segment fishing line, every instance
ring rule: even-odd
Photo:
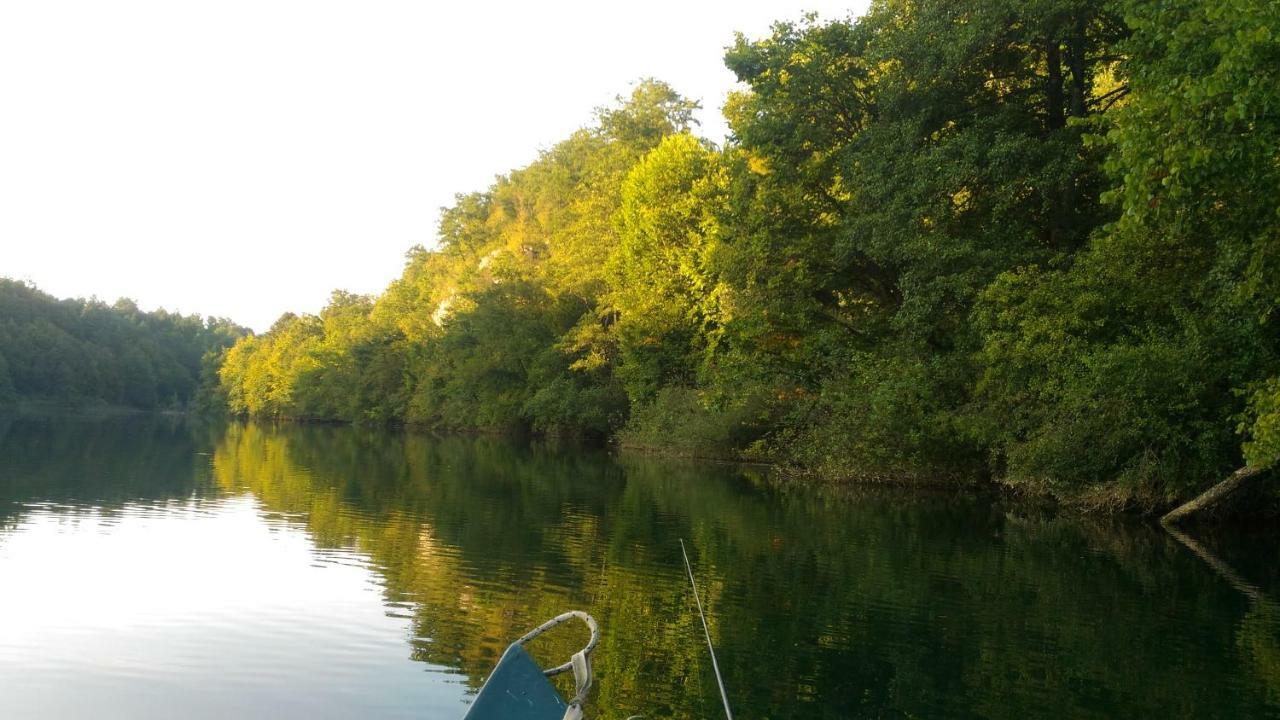
[[[694,595],[710,654],[714,672],[723,703],[726,716],[728,720],[734,720],[731,710],[725,687],[718,664],[707,621],[704,613],[683,539],[679,539],[685,565]]]

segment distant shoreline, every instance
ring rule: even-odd
[[[188,410],[160,409],[147,409],[92,400],[86,401],[72,401],[42,398],[20,398],[13,403],[0,406],[0,415],[13,415],[25,417],[44,417],[78,419],[96,419],[116,417],[150,415],[187,417],[195,414]]]

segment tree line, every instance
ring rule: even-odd
[[[100,404],[147,409],[188,409],[195,401],[203,372],[208,377],[203,385],[213,387],[221,353],[248,331],[227,320],[175,314],[160,310],[144,313],[132,300],[122,299],[111,305],[95,299],[59,300],[22,281],[0,278],[0,411],[25,402],[50,403],[58,406]]]
[[[980,0],[877,0],[865,16],[844,21],[779,23],[764,40],[737,39],[724,60],[744,86],[724,107],[732,137],[721,147],[695,135],[694,104],[660,81],[646,80],[583,128],[483,191],[460,195],[443,213],[436,245],[411,249],[403,273],[377,298],[336,292],[319,316],[285,314],[267,333],[244,337],[222,356],[215,394],[233,413],[267,417],[409,422],[433,427],[595,435],[688,454],[760,458],[831,478],[985,478],[1098,503],[1153,507],[1187,495],[1242,464],[1270,465],[1280,454],[1280,5],[1264,0]]]

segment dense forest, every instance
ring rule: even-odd
[[[95,300],[58,300],[23,282],[0,278],[0,411],[24,401],[62,406],[94,404],[149,409],[185,409],[193,405],[203,372],[210,379],[203,386],[214,386],[220,354],[248,331],[226,320],[174,314],[163,311],[143,312],[131,301],[122,299],[111,305]]]
[[[222,359],[218,397],[233,413],[269,417],[411,422],[432,427],[588,434],[689,454],[760,458],[829,478],[988,479],[1101,504],[1154,507],[1193,493],[1242,465],[1269,466],[1280,452],[1280,5],[1269,0],[980,0],[877,0],[865,16],[847,21],[782,23],[764,40],[737,39],[724,58],[744,86],[723,108],[733,133],[722,148],[694,134],[694,103],[652,79],[526,166],[445,208],[436,245],[411,249],[403,274],[377,298],[336,292],[320,316],[286,314],[267,333],[242,338]]]

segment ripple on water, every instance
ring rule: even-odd
[[[0,520],[0,716],[34,719],[80,717],[457,718],[510,639],[569,606],[592,611],[606,630],[597,657],[597,716],[716,717],[717,695],[676,538],[686,538],[729,688],[741,716],[783,720],[873,717],[1277,717],[1280,713],[1280,615],[1265,597],[1276,597],[1275,546],[1254,540],[1245,548],[1265,554],[1247,565],[1263,600],[1251,599],[1161,532],[1018,514],[993,499],[864,490],[847,499],[772,487],[733,468],[533,447],[485,438],[441,438],[340,428],[245,426],[197,442],[181,436],[139,448],[135,434],[108,432],[110,442],[63,442],[57,446],[92,448],[74,459],[32,457],[29,431],[12,431],[0,444]],[[538,640],[535,656],[559,663],[583,642],[582,629],[568,626]],[[208,458],[189,460],[200,443],[208,443]]]
[[[455,680],[431,683],[403,661],[408,657],[406,617],[389,617],[365,557],[350,549],[316,550],[303,532],[274,532],[251,498],[235,497],[206,502],[133,503],[107,508],[59,503],[30,503],[0,548],[0,573],[11,592],[0,593],[0,696],[0,708],[20,708],[30,718],[84,716],[89,708],[106,708],[117,717],[217,716],[237,705],[236,717],[255,707],[267,718],[270,708],[284,708],[300,717],[353,717],[375,712],[381,717],[416,717],[424,706],[458,706],[465,693]],[[75,699],[65,691],[68,677],[76,677]],[[228,693],[244,699],[231,704]]]

